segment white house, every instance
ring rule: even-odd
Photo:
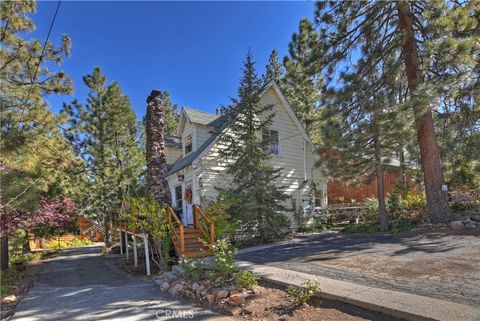
[[[192,204],[201,204],[202,200],[215,199],[218,193],[216,187],[222,187],[230,181],[226,171],[226,161],[220,157],[218,152],[222,145],[220,137],[227,128],[223,128],[224,117],[189,108],[184,108],[181,113],[176,137],[167,137],[166,142],[167,159],[169,166],[167,178],[172,197],[173,208],[182,213],[182,220],[185,225],[193,224]],[[315,202],[315,206],[322,207],[327,206],[327,179],[315,165],[319,157],[311,140],[279,88],[274,82],[270,82],[265,88],[261,95],[260,104],[265,105],[273,105],[274,116],[270,129],[262,134],[262,138],[268,138],[271,143],[272,165],[284,168],[278,185],[285,187],[285,191],[290,197],[286,205],[293,209],[286,214],[292,222],[292,228],[297,227],[293,217],[294,209],[305,210]],[[315,193],[312,193],[312,186],[315,186]]]

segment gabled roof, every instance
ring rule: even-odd
[[[192,163],[198,156],[200,154],[215,140],[216,136],[215,134],[212,134],[199,148],[192,152],[188,154],[184,157],[177,160],[169,169],[166,175],[167,176],[168,176],[186,167]]]
[[[194,123],[203,125],[212,126],[217,123],[214,122],[221,117],[220,115],[212,114],[207,112],[194,109],[190,108],[183,108],[184,111],[191,122]]]
[[[211,124],[216,121],[218,126],[214,126],[218,129],[222,129],[216,133],[211,135],[210,138],[195,151],[176,161],[168,171],[167,176],[172,174],[179,170],[184,168],[191,164],[195,163],[203,157],[213,146],[217,141],[221,133],[226,130],[225,126],[221,128],[227,118],[188,108],[184,108],[182,115],[185,114],[188,118],[190,114],[194,114],[198,115],[200,113],[215,117],[216,118],[205,125],[213,126]],[[305,129],[301,124],[298,118],[275,81],[271,81],[266,84],[262,91],[261,96],[270,88],[273,88],[286,108],[287,112],[293,121],[296,127],[310,146],[313,153],[316,157],[319,157],[317,150],[311,139]],[[182,117],[179,124],[179,129],[180,129]]]

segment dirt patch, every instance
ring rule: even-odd
[[[302,321],[306,320],[313,321],[359,321],[363,320],[388,321],[397,321],[399,320],[387,316],[368,311],[349,305],[333,301],[318,299],[313,299],[303,306],[298,306],[290,299],[285,291],[279,286],[264,283],[256,288],[256,293],[244,306],[240,307],[233,311],[237,315],[233,316],[235,320],[251,320],[255,321],[266,320]]]
[[[7,293],[1,297],[1,301],[0,308],[1,314],[0,319],[3,320],[9,317],[15,313],[15,309],[17,304],[22,300],[31,288],[36,277],[43,267],[42,262],[34,262],[30,263],[15,271],[15,281],[10,285],[6,285],[2,287],[7,290]]]

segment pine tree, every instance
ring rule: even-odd
[[[65,104],[61,113],[68,118],[69,124],[66,135],[75,147],[79,157],[84,160],[84,181],[77,197],[85,214],[101,218],[104,223],[106,243],[111,244],[111,229],[112,220],[118,212],[120,203],[125,200],[126,196],[132,194],[139,186],[142,173],[145,167],[144,159],[141,147],[139,126],[127,96],[122,92],[118,83],[114,82],[107,86],[105,77],[99,68],[95,68],[92,73],[83,77],[84,82],[90,91],[85,105],[76,100],[69,104]]]
[[[272,105],[260,105],[260,95],[262,88],[262,80],[257,76],[252,55],[249,51],[244,62],[243,73],[238,91],[238,99],[232,100],[232,105],[227,114],[229,119],[226,132],[222,137],[222,141],[227,147],[221,150],[221,155],[230,161],[227,167],[227,172],[232,179],[232,185],[220,191],[235,201],[229,209],[230,214],[241,222],[240,230],[250,236],[265,240],[275,237],[282,233],[287,226],[288,221],[283,212],[287,209],[282,205],[287,197],[277,185],[282,169],[273,167],[269,162],[271,157],[267,150],[269,142],[260,139],[261,133],[269,128],[273,118]]]
[[[473,59],[472,53],[478,44],[475,40],[473,32],[477,25],[475,17],[478,7],[478,2],[474,1],[448,3],[440,1],[411,1],[389,2],[382,1],[358,2],[317,2],[316,19],[318,23],[320,41],[325,53],[321,62],[328,75],[328,80],[336,80],[339,74],[355,65],[359,60],[363,61],[363,69],[358,72],[363,77],[367,77],[377,65],[389,57],[394,57],[395,61],[391,68],[402,67],[404,83],[408,86],[408,103],[415,117],[418,142],[422,163],[429,216],[432,222],[448,222],[452,218],[442,186],[444,182],[442,164],[436,138],[432,112],[438,105],[438,93],[444,85],[454,80],[458,81],[464,74],[455,70]],[[378,79],[378,85],[382,85],[383,79]],[[456,32],[463,29],[468,32]]]
[[[339,79],[343,86],[337,89],[332,88],[326,93],[325,102],[325,123],[322,127],[323,144],[320,149],[325,158],[330,174],[338,179],[355,183],[365,183],[376,177],[380,224],[381,231],[386,231],[388,227],[387,211],[385,201],[384,174],[385,167],[396,153],[408,134],[409,130],[409,122],[400,111],[398,96],[397,77],[392,72],[388,65],[377,66],[376,70],[366,78],[359,77],[357,71],[363,69],[361,64],[349,73],[343,73]],[[379,77],[393,86],[387,88],[375,86]],[[389,74],[384,74],[383,70],[388,70]]]
[[[58,129],[63,120],[52,113],[44,97],[53,94],[70,94],[72,90],[72,83],[69,77],[62,71],[57,70],[64,58],[69,56],[71,40],[64,34],[61,47],[57,48],[47,41],[43,51],[43,42],[33,39],[25,40],[23,35],[35,29],[35,25],[28,15],[36,11],[35,1],[1,1],[0,6],[0,110],[1,138],[0,146],[1,152],[0,158],[1,204],[4,210],[31,211],[37,204],[42,194],[50,193],[56,185],[58,192],[63,182],[62,174],[75,160],[69,145],[62,136]],[[1,251],[3,256],[8,249],[8,237],[2,234]],[[8,266],[8,260],[3,262],[2,267]]]
[[[164,117],[165,124],[164,131],[165,135],[171,135],[175,136],[178,125],[180,115],[179,114],[179,108],[177,104],[172,103],[170,95],[166,90],[161,93],[161,98],[163,103]]]
[[[315,62],[319,55],[318,48],[318,36],[311,23],[308,19],[302,19],[299,25],[299,32],[293,34],[292,39],[289,45],[289,56],[285,57],[284,64],[286,71],[282,89],[284,90],[286,97],[296,114],[308,133],[315,138],[319,137],[318,133],[321,115],[319,110],[323,85],[323,81]]]
[[[268,65],[266,66],[265,83],[266,84],[271,81],[275,82],[280,86],[285,71],[283,65],[279,62],[278,51],[275,49],[273,49],[270,55]]]

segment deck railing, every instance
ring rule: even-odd
[[[197,205],[193,205],[194,223],[194,227],[199,229],[201,231],[207,241],[208,240],[212,245],[215,241],[215,228],[214,224]]]
[[[173,219],[174,223],[178,229],[178,231],[175,227],[172,234],[172,239],[176,248],[178,249],[181,255],[185,253],[185,236],[184,225],[180,220],[173,209],[169,206],[167,204],[167,210],[169,214],[169,220],[171,224]]]

